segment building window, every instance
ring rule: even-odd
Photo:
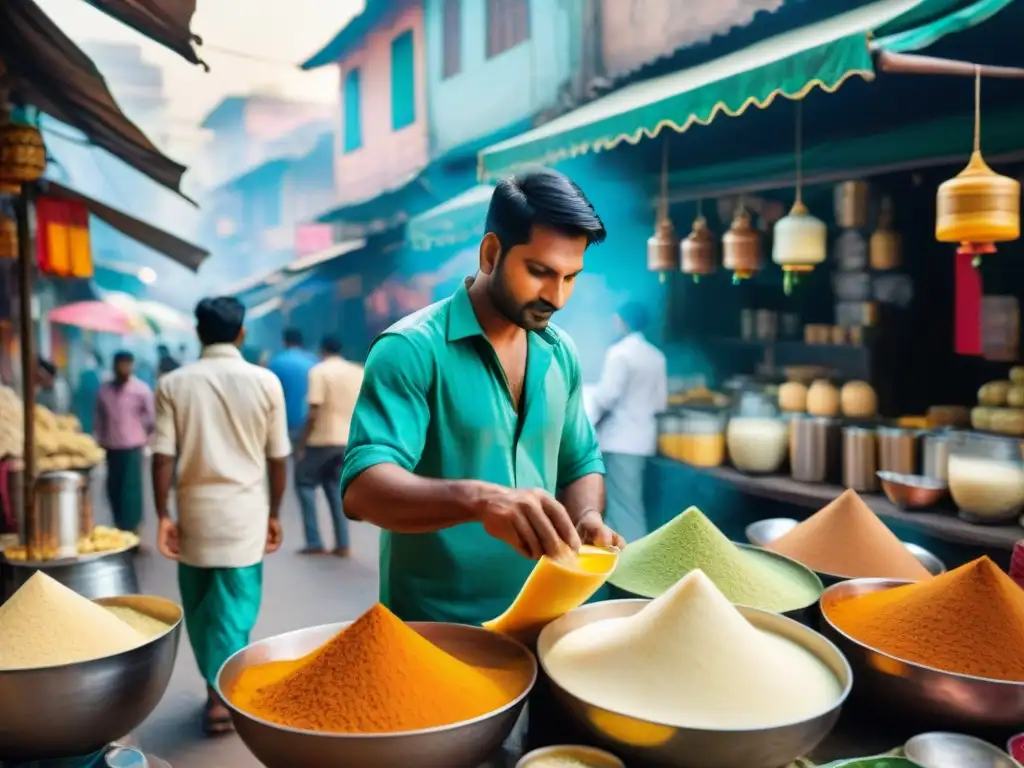
[[[361,93],[360,72],[359,68],[353,68],[346,73],[344,80],[344,93],[343,152],[349,153],[359,149],[362,145],[361,124]]]
[[[412,124],[415,120],[415,101],[416,103],[414,43],[412,30],[408,30],[393,39],[391,47],[391,89],[392,129],[397,131]]]
[[[461,14],[462,8],[462,0],[444,0],[442,25],[443,47],[442,78],[448,78],[459,74],[461,70],[462,24]]]
[[[487,57],[491,58],[529,39],[530,35],[529,0],[487,0]]]

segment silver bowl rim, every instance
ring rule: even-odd
[[[957,673],[904,659],[875,648],[854,638],[836,626],[828,616],[824,604],[826,596],[831,592],[846,588],[851,584],[859,583],[877,587],[872,593],[898,587],[921,583],[912,581],[880,578],[858,578],[844,581],[826,588],[822,595],[820,606],[820,612],[829,629],[859,648],[920,670],[972,682],[1020,688],[1024,688],[1024,682],[1017,682]]]
[[[8,559],[1,550],[0,555],[4,563],[13,567],[26,568],[32,568],[38,570],[45,570],[51,567],[65,567],[83,563],[94,562],[109,556],[120,555],[140,548],[141,542],[136,543],[111,550],[81,554],[71,557],[55,558],[47,560],[24,560]]]
[[[625,764],[623,760],[611,752],[602,748],[589,745],[564,743],[535,748],[523,754],[515,764],[515,768],[530,768],[531,764],[538,758],[550,756],[558,756],[560,751],[568,751],[571,755],[574,751],[578,754],[582,753],[591,757],[597,756],[611,764],[614,762],[618,767],[625,768]]]
[[[948,482],[918,474],[909,474],[880,470],[875,475],[884,483],[888,483],[897,486],[932,492],[945,492],[949,490]],[[919,482],[907,482],[911,478]]]
[[[806,576],[810,576],[809,581],[817,586],[817,596],[809,602],[779,611],[765,611],[769,613],[788,613],[801,611],[817,604],[825,587],[819,575],[814,570],[795,560],[779,553],[772,552],[753,544],[729,541],[748,556],[764,556],[783,561],[790,567]],[[627,593],[634,595],[636,599],[648,600],[655,599],[660,595],[644,595],[618,586],[611,580],[615,572],[614,568],[606,582]],[[767,610],[752,606],[748,606],[744,603],[732,603],[736,605],[742,605],[759,610]],[[695,568],[680,575],[679,578],[683,578]]]
[[[110,605],[120,605],[123,598],[142,597],[159,601],[176,609],[179,617],[164,631],[140,645],[118,653],[80,661],[46,666],[19,668],[0,668],[0,676],[37,673],[76,667],[86,667],[90,665],[107,662],[112,659],[134,653],[163,639],[182,624],[184,613],[180,605],[169,599],[161,596],[136,593],[131,595],[112,596],[94,599],[89,601],[101,606]],[[134,606],[126,606],[137,610]]]
[[[836,580],[847,581],[877,578],[890,581],[900,581],[881,577],[857,577],[810,569],[814,573],[820,577]],[[941,566],[942,570],[937,574],[932,574],[933,577],[947,572],[948,569],[944,561],[932,552],[924,547],[901,539],[901,543],[908,547],[912,545],[932,558]],[[799,525],[800,521],[793,518],[767,518],[749,524],[745,530],[745,535],[750,539],[749,530],[753,527],[771,521],[793,521]],[[765,547],[751,542],[746,545],[739,544],[739,546],[747,546],[759,549],[765,549]],[[809,567],[797,561],[793,561],[807,568]],[[832,587],[825,587],[826,591]],[[772,553],[783,557],[777,553]]]
[[[950,737],[967,742],[979,744],[988,749],[1004,755],[1014,762],[1013,756],[1007,751],[1003,751],[997,746],[985,740],[973,735],[954,732],[952,731],[929,731],[914,735],[907,740],[904,745],[904,751],[911,749],[914,742],[922,742],[938,736],[945,737]],[[914,760],[908,754],[908,759]],[[1013,737],[1009,740],[1012,741]]]
[[[577,612],[592,610],[606,602],[644,604],[650,603],[652,599],[640,598],[604,601],[580,606],[545,626],[538,639],[538,649],[537,660],[550,681],[559,688],[587,706],[629,719],[667,728],[694,730],[710,733],[728,733],[741,734],[773,730],[795,726],[812,721],[827,715],[843,705],[852,691],[854,680],[854,673],[849,661],[839,647],[823,634],[801,623],[782,614],[742,605],[735,606],[752,625],[753,623],[746,614],[748,612],[794,625],[799,631],[812,633],[822,639],[841,662],[846,674],[846,682],[840,694],[829,707],[812,715],[791,721],[750,728],[719,728],[683,726],[641,718],[608,707],[595,704],[576,694],[569,692],[551,675],[539,653],[539,649],[545,634],[553,631],[554,627],[567,616]],[[821,658],[814,654],[820,662],[825,663]]]
[[[236,706],[222,690],[221,683],[223,672],[232,661],[253,646],[294,635],[337,627],[336,633],[353,624],[354,620],[301,628],[252,642],[229,657],[221,666],[216,675],[214,689],[228,708],[234,713],[248,720],[275,730],[320,738],[373,741],[377,739],[414,737],[449,731],[489,720],[518,706],[532,691],[536,684],[539,672],[538,660],[534,653],[521,642],[510,636],[488,630],[478,626],[453,622],[404,622],[411,628],[423,624],[458,626],[497,636],[517,647],[531,663],[532,671],[529,683],[515,699],[499,708],[473,718],[446,725],[414,730],[373,733],[337,733],[297,728],[286,726],[263,719]]]

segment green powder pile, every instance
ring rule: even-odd
[[[777,612],[784,612],[806,607],[818,599],[821,588],[815,577],[803,568],[757,550],[741,549],[734,544],[697,508],[691,507],[665,525],[627,546],[620,555],[618,565],[609,581],[616,587],[641,597],[656,598],[673,586],[679,579],[694,569],[701,569],[732,603]]]

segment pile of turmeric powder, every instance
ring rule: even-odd
[[[390,733],[444,726],[479,717],[509,704],[522,693],[530,681],[531,668],[518,664],[505,668],[481,668],[470,665],[441,650],[404,623],[379,603],[317,650],[298,660],[257,665],[243,671],[228,694],[232,703],[240,709],[265,720],[287,727],[329,733]]]
[[[825,615],[834,626],[863,644],[899,659],[958,674],[1015,682],[1024,682],[1024,591],[988,557],[982,557],[947,573],[925,581],[858,596],[824,608]]]

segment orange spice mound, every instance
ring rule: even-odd
[[[770,550],[797,560],[815,571],[851,578],[871,577],[910,580],[916,581],[928,578],[932,575],[906,548],[902,543],[854,491],[848,489],[832,502],[784,535],[766,546]]]
[[[922,582],[855,597],[826,608],[825,615],[837,628],[861,643],[897,658],[954,673],[1014,682],[1024,682],[1024,591],[986,556],[947,573]]]
[[[313,653],[295,661],[271,662],[244,670],[228,696],[235,706],[255,716],[290,728],[337,733],[381,733],[407,731],[448,725],[480,716],[511,703],[529,684],[528,671],[521,668],[479,668],[463,662],[429,642],[379,603]]]

